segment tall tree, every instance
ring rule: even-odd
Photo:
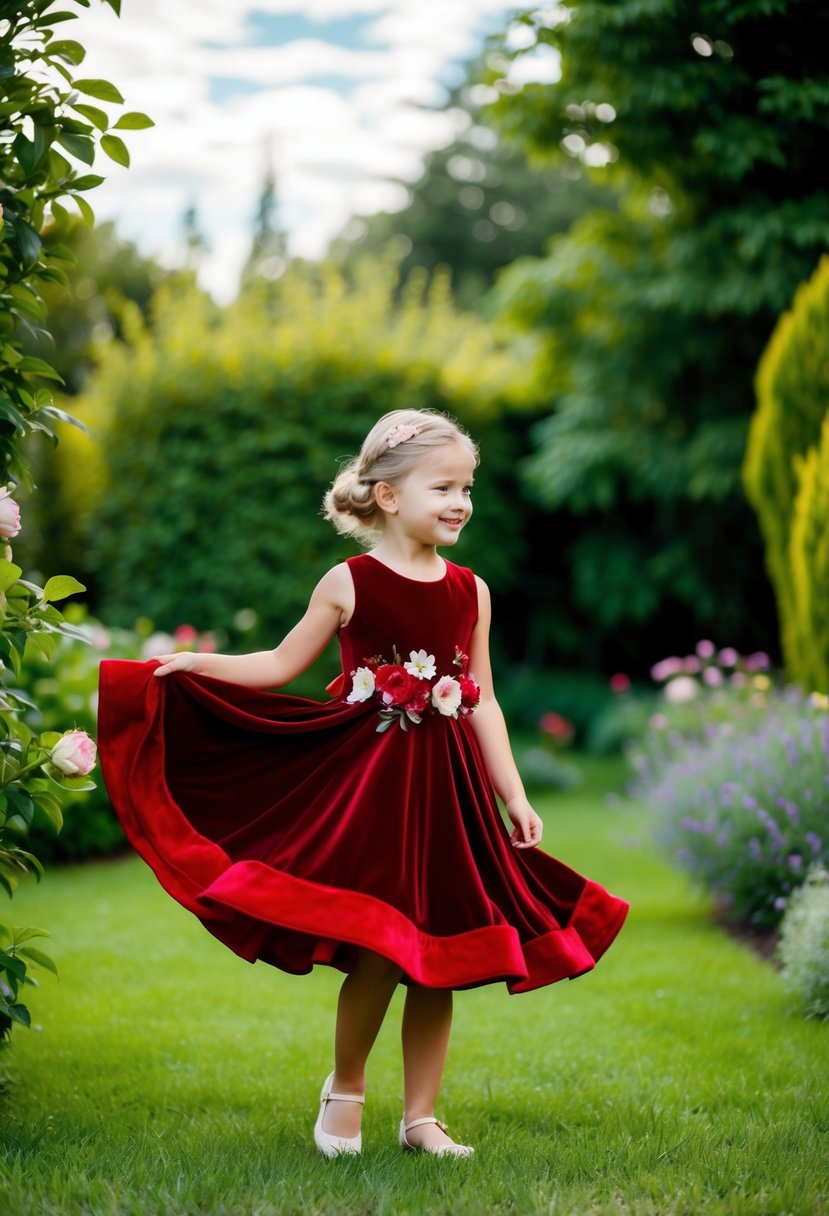
[[[241,286],[244,291],[258,280],[271,284],[281,277],[287,266],[287,254],[285,234],[279,225],[277,187],[273,165],[269,162],[265,175],[257,204],[251,248],[241,275]]]
[[[410,199],[403,210],[353,218],[331,248],[331,255],[348,263],[388,248],[400,263],[401,285],[418,268],[431,272],[439,265],[450,267],[455,300],[464,308],[477,308],[499,269],[520,257],[543,254],[550,236],[566,231],[577,218],[596,206],[614,207],[614,194],[608,187],[590,180],[578,164],[533,168],[523,148],[505,142],[488,122],[480,88],[471,84],[456,91],[446,106],[464,129],[451,144],[426,156],[422,173],[415,183],[397,182]]]
[[[803,0],[611,0],[587,0],[531,12],[522,21],[530,32],[519,52],[502,51],[505,64],[553,46],[562,59],[559,83],[509,88],[509,70],[488,69],[485,85],[503,93],[492,109],[504,133],[552,165],[574,162],[621,193],[619,212],[595,211],[552,244],[549,258],[519,264],[503,277],[497,300],[501,310],[517,327],[540,336],[546,349],[551,415],[536,429],[537,451],[526,470],[540,503],[569,513],[567,553],[549,574],[557,586],[566,580],[596,639],[659,639],[672,629],[673,645],[689,644],[702,629],[744,644],[775,645],[774,612],[756,523],[745,502],[739,474],[753,398],[755,365],[777,317],[829,241],[829,205],[823,161],[829,88],[829,9]]]

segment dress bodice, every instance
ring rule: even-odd
[[[339,634],[342,662],[347,684],[349,674],[371,657],[379,656],[391,663],[395,646],[404,662],[412,651],[425,650],[434,656],[438,674],[456,674],[453,664],[457,647],[467,653],[478,614],[477,584],[473,571],[445,560],[446,569],[442,579],[426,582],[401,575],[368,553],[347,559],[355,590],[355,609],[347,625],[342,627]]]

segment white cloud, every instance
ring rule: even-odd
[[[128,108],[146,110],[157,124],[152,130],[125,133],[133,161],[129,172],[101,158],[107,181],[89,198],[101,218],[115,218],[123,235],[166,260],[181,260],[181,214],[194,203],[211,250],[203,265],[203,280],[221,299],[232,296],[249,245],[251,222],[270,149],[277,175],[281,221],[288,231],[290,247],[301,256],[318,257],[353,212],[401,207],[406,195],[390,178],[415,179],[425,153],[452,140],[458,117],[416,107],[440,105],[446,94],[440,80],[451,66],[478,53],[484,29],[504,26],[513,8],[499,0],[301,0],[125,0],[120,20],[102,3],[82,12],[73,34],[89,49],[79,74],[108,78],[123,92]],[[281,18],[275,28],[297,28],[301,33],[280,45],[253,44],[250,20],[254,15],[260,32],[267,17]],[[355,20],[349,47],[342,36],[348,19]],[[331,38],[326,38],[326,22],[336,22]]]

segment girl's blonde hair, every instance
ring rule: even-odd
[[[382,416],[368,434],[358,455],[343,466],[323,500],[322,514],[339,532],[371,543],[379,531],[379,524],[382,513],[374,498],[374,485],[381,481],[393,484],[408,474],[415,464],[436,448],[454,442],[463,445],[478,465],[479,458],[478,447],[454,418],[434,410],[397,409]],[[408,439],[398,440],[390,447],[388,443],[389,435],[394,441],[396,428],[416,428],[418,432]]]

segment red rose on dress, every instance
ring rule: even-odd
[[[461,689],[461,704],[464,709],[471,710],[477,706],[480,700],[481,691],[479,686],[475,680],[471,675],[462,675],[457,678]]]
[[[422,682],[405,670],[400,664],[386,664],[377,668],[374,673],[377,692],[386,706],[405,706],[418,690],[418,685]]]
[[[429,704],[431,692],[431,686],[427,681],[415,679],[417,687],[412,695],[402,707],[405,711],[409,711],[415,713],[423,713]]]

